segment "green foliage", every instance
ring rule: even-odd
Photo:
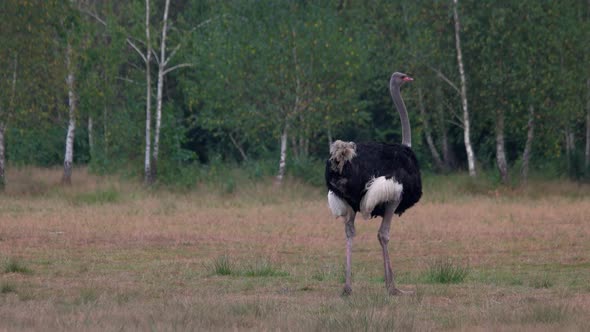
[[[36,128],[19,128],[9,127],[7,131],[6,145],[10,147],[7,152],[7,157],[13,164],[18,166],[31,165],[45,166],[46,167],[56,165],[63,163],[63,147],[66,130],[65,127],[49,126],[40,126]]]
[[[424,169],[432,171],[432,154],[423,140],[427,122],[440,155],[445,143],[450,160],[445,160],[448,170],[461,170],[465,160],[462,128],[457,115],[461,107],[456,88],[458,81],[453,21],[449,19],[450,2],[379,0],[366,3],[307,1],[240,1],[225,2],[188,0],[170,5],[171,26],[167,52],[174,55],[169,66],[187,62],[194,66],[166,74],[160,155],[157,165],[159,185],[190,188],[201,182],[219,181],[222,193],[232,194],[244,177],[258,180],[275,174],[278,168],[279,136],[285,126],[289,126],[287,174],[321,186],[323,163],[328,151],[328,139],[400,141],[400,126],[387,89],[388,76],[395,70],[411,73],[417,80],[403,91],[410,115],[414,137],[413,147]],[[129,43],[145,48],[145,3],[87,2],[75,4],[51,0],[40,3],[8,0],[0,4],[0,91],[0,125],[6,125],[6,151],[9,165],[55,166],[63,163],[67,108],[65,50],[67,43],[73,45],[78,106],[74,156],[76,164],[88,164],[93,172],[108,174],[115,172],[141,179],[145,138],[145,63]],[[589,92],[587,88],[590,40],[590,9],[585,2],[542,2],[525,1],[505,3],[461,1],[462,34],[474,146],[479,164],[489,179],[466,190],[476,193],[487,190],[489,181],[496,185],[494,172],[496,153],[496,123],[502,115],[505,120],[506,155],[514,177],[518,178],[520,162],[526,138],[529,106],[536,110],[531,166],[536,173],[556,178],[567,176],[580,182],[590,177],[582,151]],[[158,46],[160,35],[161,7],[152,6],[151,43]],[[572,153],[566,153],[565,131],[574,133],[576,147]],[[418,86],[423,92],[424,115],[419,114]],[[151,65],[152,81],[157,81],[156,59]]]
[[[325,161],[321,160],[317,160],[313,158],[307,158],[297,158],[292,160],[292,164],[289,170],[289,174],[304,181],[308,183],[316,186],[320,186],[324,185],[325,181],[324,176],[325,165]]]
[[[443,259],[442,257],[431,262],[428,267],[424,274],[427,281],[433,283],[454,284],[463,282],[469,273],[469,268],[460,263],[458,263],[453,260],[449,258]]]

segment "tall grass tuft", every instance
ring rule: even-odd
[[[11,258],[4,263],[4,273],[13,273],[28,274],[32,274],[32,270],[30,269],[17,259],[15,258]]]
[[[244,275],[248,277],[280,277],[289,276],[289,272],[283,271],[279,268],[275,266],[269,260],[265,259],[264,260],[260,260],[251,265],[246,267],[244,271]]]
[[[212,269],[214,274],[219,275],[225,276],[227,275],[231,275],[235,273],[235,270],[232,263],[227,255],[223,255],[218,257],[212,262]]]
[[[463,282],[469,273],[469,268],[458,263],[449,258],[443,259],[444,258],[439,258],[430,263],[427,270],[425,272],[425,277],[427,281],[433,283],[454,284]]]
[[[0,285],[0,294],[16,293],[16,287],[14,284],[10,283],[3,283],[1,284]]]
[[[551,288],[554,284],[553,280],[548,276],[548,274],[537,275],[534,279],[531,280],[530,285],[531,286],[537,289],[547,288]]]

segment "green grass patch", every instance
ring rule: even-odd
[[[4,267],[3,269],[4,273],[13,273],[28,274],[32,274],[32,270],[26,266],[19,260],[15,258],[11,258],[4,263]]]
[[[432,283],[455,284],[463,282],[469,273],[469,267],[456,262],[449,258],[441,258],[437,259],[430,263],[427,269],[424,273],[425,281]]]
[[[522,276],[517,272],[512,270],[492,269],[479,269],[477,270],[470,270],[469,275],[469,280],[472,281],[501,286],[520,286],[525,285]]]
[[[72,205],[100,205],[116,203],[121,200],[121,195],[116,189],[111,188],[109,189],[103,189],[97,190],[93,192],[81,193],[77,194],[71,198]]]
[[[237,275],[249,277],[282,277],[289,276],[289,273],[280,269],[280,267],[274,265],[270,260],[264,259],[259,260],[252,263],[240,266],[236,266],[232,261],[228,255],[222,255],[212,261],[209,268],[214,275],[226,276],[233,275]]]
[[[243,275],[249,277],[282,277],[289,276],[289,272],[283,271],[278,267],[273,265],[273,263],[268,260],[260,260],[246,267],[243,272]]]
[[[233,264],[230,259],[228,255],[222,255],[213,260],[211,267],[213,274],[217,275],[221,275],[223,276],[235,274],[235,269]]]

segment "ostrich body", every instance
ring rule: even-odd
[[[378,233],[378,239],[382,248],[386,287],[392,296],[405,293],[396,288],[388,252],[389,230],[394,213],[399,215],[418,202],[422,194],[421,177],[418,162],[411,148],[411,137],[409,119],[400,91],[400,87],[413,79],[402,73],[392,73],[390,81],[390,90],[393,101],[399,113],[402,126],[402,144],[371,143],[360,143],[336,141],[330,146],[330,157],[326,163],[325,177],[328,190],[328,204],[335,217],[344,217],[346,238],[346,264],[344,294],[348,295],[352,292],[351,283],[351,264],[352,242],[355,232],[354,220],[357,212],[361,213],[365,219],[379,216],[383,218]]]

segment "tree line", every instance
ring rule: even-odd
[[[519,1],[487,2],[460,0],[430,1],[344,0],[321,1],[301,0],[283,1],[145,0],[123,1],[74,0],[5,0],[0,7],[0,186],[4,187],[6,166],[32,165],[43,166],[63,165],[63,183],[70,183],[72,166],[86,164],[98,172],[130,171],[141,175],[147,186],[189,168],[206,167],[212,163],[254,164],[272,160],[278,183],[290,170],[290,165],[303,162],[319,171],[333,139],[400,142],[400,125],[388,94],[387,83],[392,71],[402,71],[416,78],[403,92],[415,137],[414,149],[424,169],[441,173],[464,170],[477,177],[480,170],[495,170],[499,180],[508,184],[515,175],[525,183],[530,170],[552,176],[590,177],[590,1]]]

